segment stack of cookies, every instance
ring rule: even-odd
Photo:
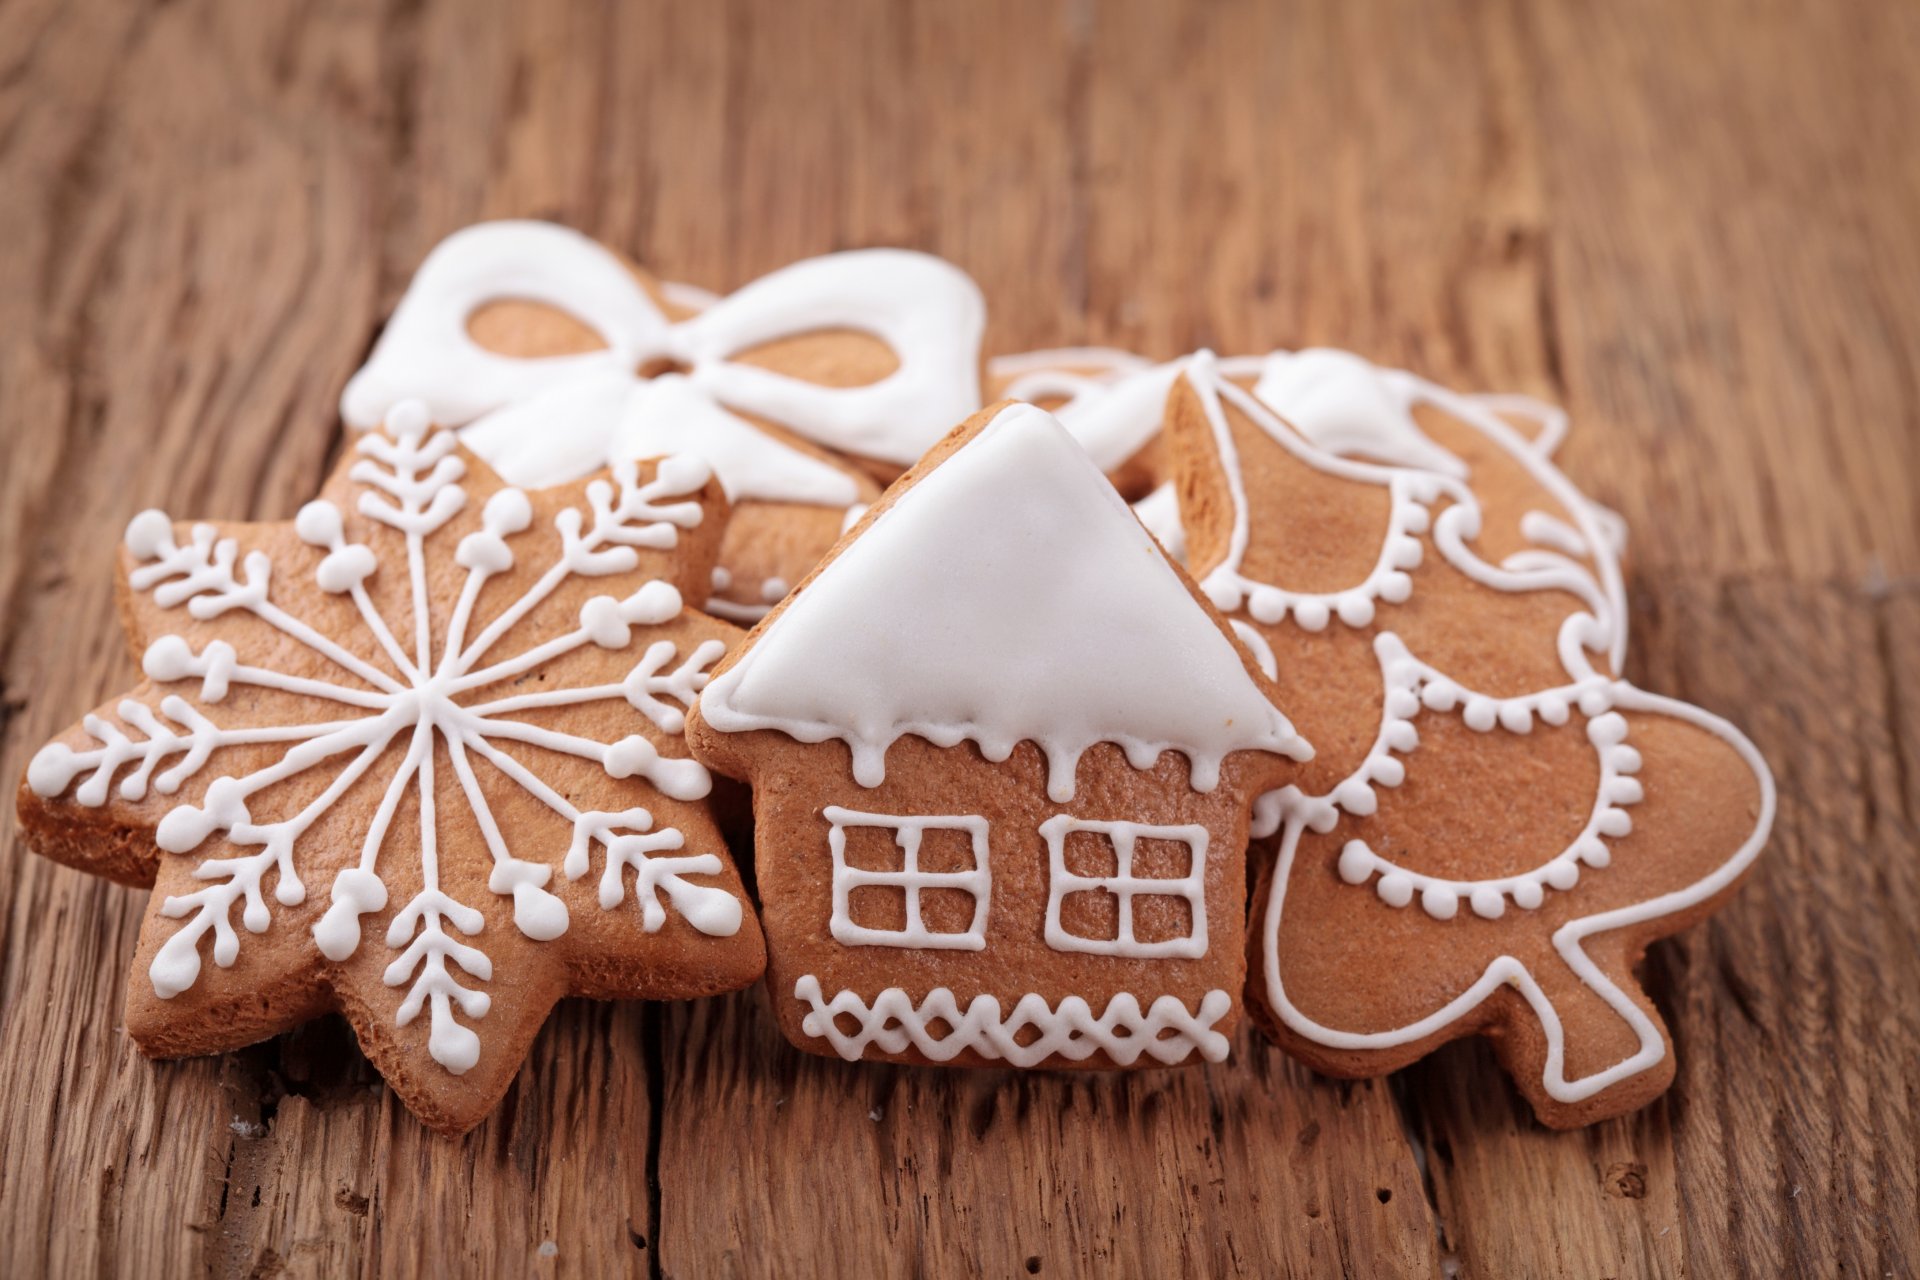
[[[154,892],[129,987],[125,1025],[150,1056],[225,1052],[337,1009],[405,1104],[438,1131],[464,1132],[498,1101],[558,998],[700,998],[766,980],[770,1011],[794,1045],[851,1060],[1112,1070],[1226,1059],[1242,1007],[1285,1050],[1330,1075],[1384,1074],[1461,1035],[1485,1034],[1544,1123],[1573,1126],[1642,1106],[1673,1078],[1671,1038],[1632,971],[1648,944],[1718,907],[1756,858],[1773,817],[1772,779],[1750,743],[1723,719],[1626,683],[1625,528],[1554,466],[1565,417],[1524,397],[1464,395],[1331,349],[1154,362],[1085,348],[981,360],[985,304],[964,273],[928,255],[871,249],[798,262],[723,298],[657,280],[586,238],[544,223],[492,223],[457,232],[430,254],[341,403],[354,437],[343,465],[292,521],[247,525],[133,515],[120,546],[122,611],[144,680],[35,755],[18,794],[23,826],[40,853]]]

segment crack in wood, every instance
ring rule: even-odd
[[[1446,1214],[1437,1189],[1434,1167],[1438,1154],[1430,1145],[1424,1133],[1421,1110],[1404,1073],[1388,1080],[1386,1087],[1392,1098],[1400,1132],[1417,1170],[1433,1232],[1443,1260],[1454,1257],[1455,1249],[1450,1236]],[[1382,1204],[1388,1203],[1391,1195],[1390,1189],[1380,1188],[1376,1193]]]

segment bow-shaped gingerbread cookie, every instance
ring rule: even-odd
[[[878,495],[868,469],[889,478],[980,405],[979,350],[985,307],[975,284],[955,267],[929,255],[885,248],[844,252],[794,263],[678,319],[623,260],[587,237],[550,223],[507,221],[470,226],[443,240],[424,261],[370,356],[341,396],[343,418],[368,430],[401,398],[423,399],[435,423],[461,428],[462,442],[515,484],[541,485],[570,480],[619,459],[691,452],[710,461],[736,508],[713,593],[717,608],[737,617],[757,616],[833,544],[852,509]],[[502,304],[534,307],[566,319],[559,339],[508,326],[502,350],[475,337],[476,319]]]

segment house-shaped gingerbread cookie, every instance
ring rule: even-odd
[[[1100,471],[1052,416],[1028,405],[999,405],[968,419],[900,479],[802,585],[717,669],[688,722],[689,741],[699,759],[752,785],[772,1002],[785,1035],[803,1049],[853,1059],[1059,1067],[1147,1066],[1225,1057],[1244,979],[1245,860],[1251,797],[1286,780],[1310,752],[1212,607],[1148,534]]]

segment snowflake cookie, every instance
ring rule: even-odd
[[[1634,1109],[1661,1093],[1674,1075],[1670,1036],[1632,972],[1648,944],[1707,914],[1727,896],[1762,848],[1774,813],[1771,776],[1751,744],[1725,720],[1619,679],[1627,635],[1616,527],[1488,405],[1336,352],[1267,368],[1251,387],[1203,353],[1181,363],[1168,388],[1165,434],[1192,571],[1240,638],[1274,676],[1290,713],[1319,753],[1286,787],[1260,798],[1249,1005],[1289,1052],[1334,1075],[1379,1075],[1465,1034],[1486,1033],[1541,1120],[1568,1127]],[[1270,406],[1291,403],[1311,433]]]
[[[756,619],[825,553],[855,514],[879,494],[874,476],[890,480],[980,404],[980,344],[986,310],[977,286],[959,269],[931,255],[891,249],[852,250],[792,263],[722,298],[656,283],[595,241],[559,225],[502,220],[467,227],[445,238],[425,259],[365,365],[343,391],[342,416],[353,426],[372,429],[401,398],[422,398],[436,421],[458,427],[464,444],[514,484],[533,486],[573,480],[618,459],[689,453],[711,462],[734,508],[715,576],[698,597],[708,610],[741,622]]]
[[[684,749],[684,715],[737,631],[685,605],[707,583],[726,506],[707,464],[691,457],[623,464],[582,483],[532,491],[506,485],[413,402],[403,402],[357,444],[319,496],[287,524],[183,524],[150,510],[129,522],[121,555],[121,607],[145,681],[36,754],[18,793],[23,827],[39,853],[134,886],[155,886],[127,994],[126,1027],[142,1050],[156,1058],[231,1050],[337,1008],[404,1103],[435,1129],[458,1134],[481,1120],[507,1087],[550,1008],[560,997],[681,998],[740,988],[761,974],[764,944],[707,802],[713,779]]]
[[[1163,552],[1075,441],[1048,413],[1028,405],[1000,405],[973,416],[899,480],[823,563],[715,672],[688,724],[696,757],[753,785],[772,1003],[785,1035],[805,1050],[844,1057],[976,1065],[1130,1067],[1225,1057],[1244,975],[1245,855],[1251,798],[1290,779],[1310,750],[1273,703],[1273,691],[1191,581]]]

